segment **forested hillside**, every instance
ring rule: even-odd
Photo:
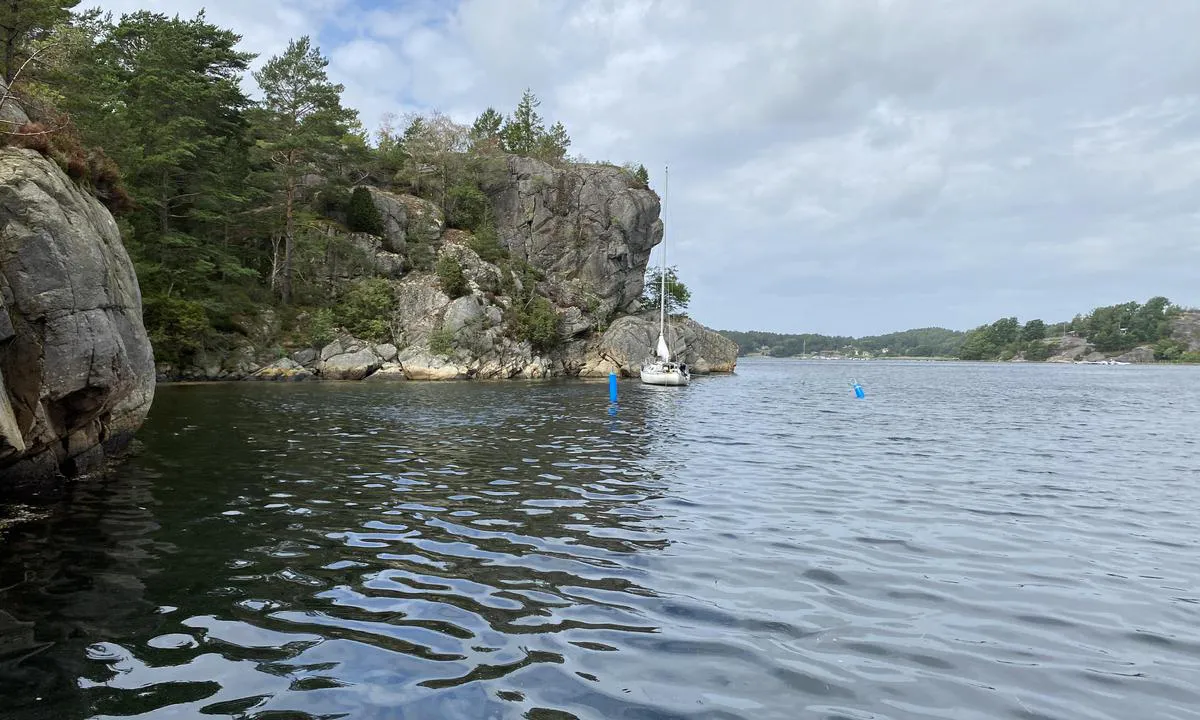
[[[351,232],[382,236],[388,222],[364,188],[380,188],[424,200],[447,230],[462,230],[481,259],[499,264],[524,294],[507,320],[512,336],[552,344],[561,324],[534,288],[540,277],[509,255],[498,236],[483,182],[513,154],[561,165],[582,159],[567,157],[571,141],[563,124],[541,118],[538,98],[528,90],[507,114],[488,107],[469,128],[437,112],[390,118],[370,131],[342,100],[343,87],[328,78],[326,58],[308,36],[294,39],[283,53],[267,59],[252,78],[262,95],[252,99],[244,90],[253,54],[244,51],[237,31],[211,24],[203,13],[190,18],[144,11],[116,18],[94,11],[74,12],[78,0],[25,0],[0,6],[5,45],[4,70],[12,95],[34,122],[0,128],[0,142],[41,151],[103,200],[116,216],[142,288],[145,320],[158,359],[178,365],[206,353],[217,353],[249,336],[288,347],[320,344],[341,329],[381,341],[387,338],[385,315],[394,301],[388,282],[366,276],[347,282],[334,282],[360,255]],[[410,231],[395,274],[436,270],[435,235]],[[455,269],[448,260],[436,268],[450,291],[456,290]],[[631,186],[648,187],[645,168],[628,165]],[[261,333],[263,310],[271,310],[278,333]]]
[[[966,333],[940,328],[921,328],[875,336],[857,338],[846,336],[829,336],[817,334],[784,334],[753,331],[747,332],[722,330],[721,334],[734,340],[738,345],[740,354],[761,354],[777,357],[798,356],[805,353],[837,353],[849,355],[864,354],[881,356],[912,357],[951,357],[957,354]]]

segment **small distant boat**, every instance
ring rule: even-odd
[[[644,362],[640,372],[641,383],[662,386],[687,386],[690,381],[690,372],[685,363],[679,362],[673,357],[666,339],[667,335],[666,302],[667,293],[666,280],[667,276],[666,263],[666,240],[664,236],[662,256],[660,258],[660,327],[654,355],[650,357]],[[664,184],[664,206],[669,190],[669,179]]]
[[[1096,365],[1129,365],[1129,362],[1118,361],[1109,359],[1104,360],[1094,361],[1074,361],[1073,364]]]

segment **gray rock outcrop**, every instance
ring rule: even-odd
[[[1154,362],[1155,360],[1153,347],[1148,345],[1134,348],[1117,356],[1112,359],[1118,362],[1139,363],[1147,363]]]
[[[1172,321],[1172,338],[1187,343],[1189,352],[1200,352],[1200,311],[1184,311]]]
[[[558,306],[579,305],[603,321],[615,313],[633,311],[643,291],[645,269],[652,250],[663,238],[663,224],[659,218],[660,200],[653,191],[641,188],[628,171],[612,165],[586,164],[557,167],[532,158],[508,156],[506,168],[491,175],[484,187],[492,201],[499,236],[511,253],[551,277],[550,297]]]
[[[30,121],[24,110],[14,97],[9,96],[0,105],[0,132],[13,131]],[[0,99],[8,94],[8,87],[0,77]]]
[[[71,475],[96,469],[107,456],[122,449],[144,420],[154,396],[155,368],[151,347],[143,325],[140,288],[112,215],[94,198],[84,193],[52,162],[31,150],[3,148],[0,152],[0,381],[4,391],[0,406],[0,477],[5,481],[40,480],[60,473]]]
[[[632,378],[639,373],[643,361],[653,354],[658,334],[658,318],[647,315],[622,317],[616,320],[599,339],[585,348],[577,373],[584,377],[604,376],[612,370]],[[689,365],[693,374],[726,373],[733,372],[736,366],[737,348],[735,343],[689,318],[676,318],[668,326],[666,337],[669,348],[679,360]]]
[[[663,239],[659,197],[622,168],[604,164],[551,165],[531,158],[496,156],[491,167],[480,170],[480,187],[489,200],[498,248],[462,229],[448,228],[441,207],[414,196],[366,186],[382,221],[382,237],[346,231],[330,221],[323,256],[314,260],[308,275],[325,281],[332,297],[342,297],[362,279],[383,277],[391,288],[391,307],[373,309],[388,326],[387,342],[368,343],[345,335],[319,349],[296,350],[293,336],[255,343],[258,348],[272,348],[270,357],[258,356],[259,365],[242,374],[261,379],[292,379],[298,368],[278,365],[254,372],[279,358],[279,346],[291,347],[290,359],[315,378],[340,380],[401,378],[416,380],[535,378],[572,375],[599,376],[614,370],[634,376],[656,339],[657,318],[626,317],[639,309],[650,251]],[[688,318],[673,324],[677,349],[696,374],[734,371],[737,346]],[[556,318],[558,342],[546,342],[547,301]],[[209,372],[205,362],[176,372],[183,377]],[[235,378],[231,368],[214,366],[221,377]],[[296,324],[303,328],[311,318],[303,315]]]
[[[383,226],[382,249],[387,252],[402,256],[406,251],[410,237],[419,240],[430,240],[438,238],[446,228],[442,212],[438,206],[426,200],[411,195],[394,193],[379,188],[364,185],[379,213]]]

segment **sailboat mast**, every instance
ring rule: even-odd
[[[666,341],[665,330],[666,279],[666,256],[667,246],[664,226],[663,250],[660,259],[660,336]],[[664,165],[664,217],[666,214],[666,210],[669,199],[669,167]]]

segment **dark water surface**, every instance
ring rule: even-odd
[[[140,456],[113,478],[77,485],[46,519],[9,529],[0,545],[0,717],[9,718],[748,718],[952,718],[1159,719],[1200,717],[1200,370],[1187,368],[748,361],[736,376],[701,379],[685,390],[623,385],[620,413],[609,416],[604,383],[221,385],[160,387]],[[848,380],[856,375],[868,394],[855,401]]]

